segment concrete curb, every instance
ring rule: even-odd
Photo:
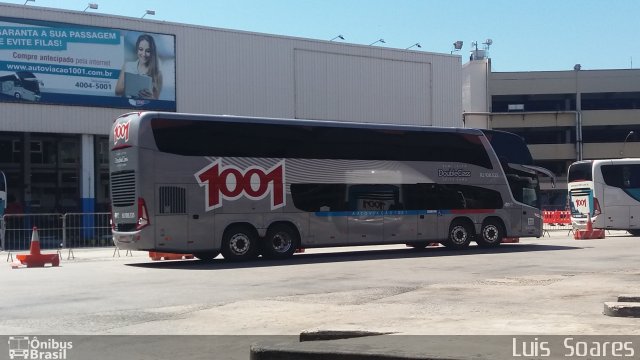
[[[604,315],[615,317],[629,317],[640,318],[640,295],[620,295],[617,302],[604,302]]]
[[[303,349],[290,343],[288,346],[284,345],[275,346],[255,345],[251,345],[250,356],[250,360],[324,360],[328,359],[335,360],[424,360],[425,356],[415,355],[399,356],[386,353],[382,353],[378,351],[374,352],[359,350],[350,351],[345,349],[330,348],[318,349]],[[446,358],[452,360],[452,358]]]
[[[390,332],[382,332],[360,331],[347,331],[325,330],[315,330],[311,331],[305,331],[299,334],[299,342],[312,341],[318,341],[331,340],[346,339],[362,337],[371,336],[386,335],[393,334]]]
[[[461,338],[454,336],[381,335],[375,335],[328,340],[308,341],[301,342],[297,341],[252,343],[250,350],[250,360],[257,360],[413,360],[466,360],[489,359],[512,359],[512,339],[508,337],[473,336]],[[349,335],[369,333],[365,331],[318,331],[317,334],[328,334]]]
[[[423,360],[427,359],[436,360],[471,360],[475,357],[458,354],[451,355],[451,348],[431,352],[415,344],[407,343],[406,339],[400,339],[392,336],[394,341],[384,337],[373,336],[365,337],[324,341],[293,342],[289,343],[254,344],[250,347],[250,360],[324,360],[328,359],[335,360]]]
[[[620,302],[635,302],[640,303],[640,295],[619,295],[617,301]]]

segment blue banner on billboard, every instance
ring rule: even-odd
[[[89,27],[77,25],[0,17],[0,101],[111,107],[171,111],[176,111],[175,68],[175,37],[171,35],[116,29]]]

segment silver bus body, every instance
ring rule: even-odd
[[[472,240],[488,247],[498,245],[503,237],[541,237],[542,221],[539,208],[515,200],[503,168],[488,140],[480,130],[464,129],[341,123],[337,122],[144,112],[126,114],[115,120],[110,137],[110,172],[114,242],[122,249],[188,253],[207,259],[222,252],[225,257],[244,258],[244,241],[259,247],[246,256],[254,257],[261,253],[284,257],[292,253],[288,245],[303,248],[402,243],[422,247],[431,242],[440,242],[455,248],[463,248]],[[459,154],[429,153],[439,151],[421,140],[427,134],[432,139],[461,139],[469,149]],[[537,176],[523,168],[518,181],[526,179],[522,197],[537,200]],[[307,132],[336,136],[316,142],[306,139]],[[366,136],[383,141],[397,141],[377,150],[376,143],[366,141]],[[244,138],[256,131],[260,137]],[[407,143],[416,144],[417,148],[406,148]],[[224,134],[225,126],[234,129]]]

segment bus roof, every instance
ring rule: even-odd
[[[162,112],[145,111],[141,112],[132,112],[123,114],[118,118],[127,117],[134,115],[138,115],[142,121],[161,117],[165,119],[209,121],[233,121],[249,123],[267,123],[287,125],[303,125],[321,127],[367,128],[372,129],[381,129],[411,131],[454,132],[473,135],[481,135],[485,134],[481,130],[473,128],[465,128],[426,126],[394,124],[372,123],[363,123],[343,121],[320,120],[277,118],[241,116],[231,115],[213,115],[186,113]]]
[[[574,162],[570,165],[587,164],[591,163],[594,166],[605,164],[640,164],[640,158],[616,158],[614,159],[601,159],[583,160]]]

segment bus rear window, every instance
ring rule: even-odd
[[[570,166],[568,172],[568,182],[581,181],[592,181],[592,162],[581,162],[579,163],[575,163]]]

